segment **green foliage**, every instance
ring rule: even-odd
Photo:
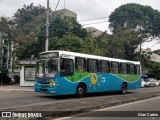
[[[152,73],[156,76],[154,77],[160,80],[160,63],[154,63],[152,67]]]
[[[81,52],[83,48],[83,44],[84,44],[82,39],[76,36],[72,35],[65,35],[64,37],[60,39],[55,41],[56,42],[52,41],[50,43],[50,47],[51,49],[54,48],[53,50],[57,49],[69,51],[77,52]]]
[[[20,59],[30,58],[33,53],[34,55],[37,51],[36,48],[38,47],[36,43],[37,35],[39,31],[42,21],[44,21],[45,8],[39,5],[40,6],[34,6],[32,2],[31,4],[27,6],[25,4],[22,9],[18,9],[14,16],[14,20],[16,25],[16,40],[15,42],[17,43],[16,56]]]
[[[16,25],[17,34],[16,35],[16,42],[21,45],[21,44],[25,44],[23,43],[27,41],[29,42],[34,41],[39,30],[39,26],[41,23],[44,17],[45,13],[45,8],[39,5],[40,6],[34,6],[32,2],[31,4],[27,6],[25,5],[24,4],[23,8],[17,10],[17,11],[14,16],[14,20]]]
[[[83,39],[84,38],[87,36],[87,33],[85,29],[83,28],[82,27],[74,18],[68,17],[53,16],[52,18],[51,16],[50,25],[50,37],[52,38],[56,37],[61,38],[65,35],[68,34],[72,34],[78,37]]]
[[[148,40],[153,40],[151,39],[160,37],[160,12],[151,8],[150,6],[145,6],[138,4],[130,3],[121,6],[114,11],[109,17],[110,24],[110,28],[112,29],[114,41],[117,41],[117,44],[120,44],[116,47],[119,47],[119,51],[120,51],[119,55],[121,55],[124,59],[135,60],[134,58],[138,56],[133,56],[135,55],[134,52],[138,45],[139,45],[145,41]],[[116,44],[113,45],[116,46]]]
[[[51,15],[50,24],[49,34],[50,32],[49,39],[49,50],[65,50],[77,52],[80,52],[85,49],[83,47],[84,43],[84,39],[87,37],[87,33],[86,30],[82,28],[80,24],[73,18],[68,17],[52,16]],[[41,52],[44,51],[43,47],[44,49],[45,39],[45,31],[44,23],[43,22],[41,30],[39,32],[37,42],[40,47],[36,49],[41,49]]]
[[[110,24],[110,28],[112,28],[113,32],[118,28],[119,30],[119,27],[127,27],[135,30],[136,31],[141,30],[144,34],[145,32],[148,37],[159,37],[160,31],[160,12],[157,10],[155,10],[149,6],[144,6],[139,4],[129,3],[125,5],[123,5],[118,8],[111,14],[109,18]]]
[[[11,44],[11,41],[14,41],[15,37],[15,32],[14,23],[10,18],[6,18],[2,16],[1,18],[0,16],[0,31],[2,34],[3,39],[7,40],[5,39],[9,40],[9,44]]]

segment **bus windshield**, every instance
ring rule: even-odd
[[[50,59],[48,60],[39,60],[37,63],[37,72],[36,77],[42,78],[46,77],[47,78],[53,78],[57,76],[58,72],[58,60],[56,59]]]

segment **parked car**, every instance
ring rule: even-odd
[[[20,77],[18,75],[15,75],[10,77],[11,79],[11,84],[21,83],[20,82]]]
[[[144,86],[147,87],[154,87],[159,86],[159,81],[155,80],[157,79],[151,78],[146,78],[145,80],[144,78],[145,84]]]
[[[141,80],[141,87],[145,87],[145,82],[143,78]]]
[[[8,76],[4,73],[0,73],[0,85],[1,83],[4,84],[8,84],[8,86],[11,82],[11,79],[8,77],[10,76]]]

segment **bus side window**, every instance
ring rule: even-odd
[[[101,60],[100,63],[100,72],[105,73],[109,73],[109,62],[107,61]]]
[[[74,74],[73,60],[72,59],[62,58],[61,57],[60,63],[60,67],[61,75],[64,76],[69,76]]]
[[[138,65],[136,65],[135,73],[139,75],[140,75],[140,66]]]
[[[115,74],[119,73],[119,63],[117,62],[111,62],[111,73],[117,73]]]
[[[99,70],[98,64],[99,66],[98,61],[98,60],[91,59],[87,59],[87,71],[91,73],[94,73],[99,72],[98,68]]]
[[[129,74],[135,74],[135,65],[131,64],[129,64]]]
[[[76,57],[75,60],[75,66],[76,72],[86,72],[86,59],[84,58]]]
[[[125,63],[121,63],[120,66],[120,73],[125,74],[127,74],[127,64]]]

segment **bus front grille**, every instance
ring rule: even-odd
[[[47,92],[48,89],[46,88],[40,88],[41,91],[46,92]]]

